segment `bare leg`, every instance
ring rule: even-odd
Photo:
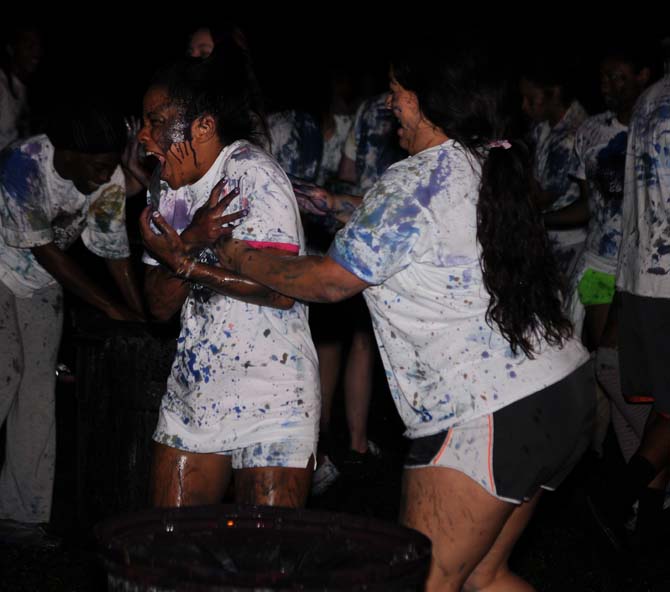
[[[622,396],[619,369],[618,349],[602,346],[598,348],[596,359],[596,374],[598,382],[606,393],[611,403],[611,415],[613,428],[625,461],[628,462],[634,453],[638,450],[652,406],[651,404],[628,404]]]
[[[514,509],[487,555],[483,558],[465,583],[463,590],[467,592],[473,591],[498,592],[510,591],[525,592],[531,592],[536,589],[527,582],[509,570],[508,561],[515,544],[525,529],[533,514],[542,493],[538,492],[531,500],[518,506]]]
[[[304,506],[309,492],[314,464],[313,456],[309,461],[306,469],[277,467],[240,469],[235,471],[236,493],[236,503],[262,505],[299,508]]]
[[[469,589],[489,590],[529,591],[534,589],[507,569],[507,559],[516,541],[525,527],[533,511],[536,501],[519,506],[499,500],[488,493],[474,481],[461,472],[452,469],[431,467],[406,470],[403,479],[403,492],[400,518],[401,522],[426,534],[433,542],[433,559],[426,586],[427,591],[455,592],[461,590],[467,580]]]
[[[368,416],[372,392],[372,379],[375,350],[371,328],[362,328],[356,330],[353,335],[345,372],[345,395],[346,417],[350,435],[350,448],[360,453],[365,453],[368,447],[367,428]]]
[[[652,410],[642,440],[642,442],[637,453],[645,458],[655,467],[659,470],[667,468],[670,464],[670,419],[664,417]]]
[[[332,407],[335,390],[337,385],[341,361],[342,345],[341,341],[322,341],[316,343],[316,348],[319,360],[319,369],[321,388],[321,403],[320,432],[322,438],[330,432],[330,426],[332,414]]]
[[[229,483],[232,472],[230,457],[216,454],[187,452],[154,442],[154,454],[151,479],[151,498],[154,507],[177,507],[212,504],[220,502]]]
[[[610,304],[600,304],[596,305],[590,305],[585,307],[584,331],[585,340],[585,344],[589,351],[594,351],[600,343],[607,323],[610,308]]]

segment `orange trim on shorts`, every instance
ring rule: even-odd
[[[631,404],[642,404],[651,403],[655,402],[655,398],[653,396],[643,395],[634,395],[628,396],[624,395],[624,399]]]
[[[443,444],[437,454],[434,458],[431,464],[436,465],[446,449],[452,437],[453,433],[453,428],[448,430],[448,432]]]
[[[494,493],[496,491],[495,482],[493,477],[492,464],[493,442],[493,417],[490,413],[487,418],[489,427],[488,458],[488,466],[489,476],[491,489]]]

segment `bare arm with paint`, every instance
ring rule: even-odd
[[[328,256],[280,257],[274,254],[252,248],[242,241],[236,240],[224,240],[217,243],[216,252],[222,266],[262,284],[271,289],[296,299],[314,302],[337,302],[348,298],[364,290],[371,285],[345,269]]]
[[[302,181],[293,181],[292,184],[300,209],[305,212],[317,215],[324,216],[330,215],[342,224],[346,224],[354,211],[358,208],[362,201],[362,197],[348,194],[335,194],[320,186]]]
[[[587,195],[588,191],[586,181],[580,180],[578,182],[580,189],[580,198],[568,206],[559,210],[544,213],[543,216],[546,227],[550,229],[563,229],[579,227],[584,225],[588,222],[590,214],[588,204],[588,199]]]
[[[151,265],[146,267],[144,283],[144,292],[151,315],[159,320],[166,321],[179,311],[190,292],[190,286],[189,282],[173,275],[173,273],[164,267]]]
[[[73,258],[61,250],[53,242],[30,249],[40,265],[65,288],[89,304],[97,308],[114,320],[140,321],[144,319],[141,314],[130,309],[111,296],[86,274]]]
[[[108,269],[125,301],[129,307],[143,317],[144,315],[144,307],[140,290],[129,258],[124,258],[120,259],[105,259]]]
[[[281,295],[239,274],[200,262],[189,256],[186,246],[177,233],[162,217],[158,212],[152,212],[150,208],[146,208],[140,217],[140,227],[146,248],[168,269],[160,273],[155,271],[147,287],[152,313],[161,318],[169,318],[183,303],[190,289],[188,282],[196,282],[224,295],[257,305],[285,309],[292,308],[294,300]],[[227,222],[240,217],[236,214],[221,217],[228,237],[234,229]],[[287,256],[285,252],[272,249],[266,249],[278,255]],[[150,225],[151,220],[161,233],[155,234]]]

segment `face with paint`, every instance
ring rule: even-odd
[[[173,189],[195,182],[199,178],[197,170],[197,159],[191,138],[191,131],[182,114],[182,110],[170,97],[166,89],[162,87],[151,87],[145,95],[143,105],[143,125],[138,134],[138,139],[144,146],[147,154],[152,155],[158,159],[161,170],[160,178],[165,181]]]
[[[395,78],[391,70],[390,76],[389,93],[386,100],[386,108],[390,109],[399,122],[400,126],[398,130],[399,142],[400,146],[409,152],[409,154],[416,154],[419,142],[418,138],[423,127],[422,124],[427,123],[423,117],[420,109],[417,97],[415,93],[404,88]]]

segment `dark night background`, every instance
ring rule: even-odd
[[[199,26],[237,24],[245,31],[260,80],[266,94],[303,105],[308,103],[315,79],[325,66],[347,67],[358,80],[364,72],[372,74],[374,82],[368,89],[374,92],[385,87],[389,51],[397,44],[403,45],[430,37],[444,38],[446,42],[475,40],[486,44],[496,68],[507,69],[511,80],[527,62],[544,54],[561,63],[573,74],[579,97],[590,113],[600,111],[597,70],[599,50],[624,30],[620,23],[617,28],[607,21],[570,23],[564,14],[553,23],[534,17],[523,26],[508,14],[489,14],[485,20],[479,15],[446,18],[430,12],[427,7],[395,15],[377,8],[379,15],[360,17],[359,11],[337,16],[320,14],[326,7],[315,5],[300,11],[294,9],[269,12],[258,6],[258,13],[250,17],[251,9],[239,9],[237,18],[220,9],[216,11],[218,18],[183,16],[164,2],[151,11],[141,8],[120,15],[106,7],[76,14],[78,25],[60,15],[52,21],[41,13],[35,22],[45,33],[44,57],[31,96],[36,115],[44,117],[61,102],[74,93],[102,95],[119,105],[126,113],[140,113],[142,94],[157,67],[185,53],[189,33]],[[660,22],[635,33],[634,42],[654,45],[665,33]],[[0,30],[9,28],[12,22],[6,19]],[[14,22],[32,22],[18,16]]]

